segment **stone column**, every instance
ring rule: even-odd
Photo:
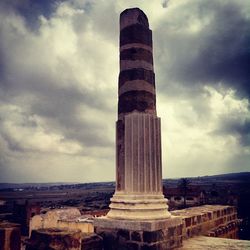
[[[150,29],[146,15],[138,8],[124,10],[120,16],[120,63],[119,86],[118,115],[118,120],[116,124],[116,188],[115,193],[111,199],[110,210],[107,215],[103,217],[95,218],[94,223],[95,232],[103,237],[103,242],[104,250],[129,249],[173,249],[182,245],[182,231],[183,223],[181,218],[172,217],[168,210],[167,201],[164,197],[162,191],[161,134],[160,119],[156,113],[155,77],[153,67],[152,40],[152,33]]]
[[[168,210],[167,202],[162,193],[162,175],[161,152],[161,130],[160,119],[156,116],[155,76],[153,68],[152,32],[149,28],[148,20],[145,14],[138,8],[124,10],[120,16],[120,63],[119,86],[118,119],[116,126],[116,192],[111,200],[110,211],[107,216],[108,218],[141,220],[156,219],[162,219],[170,217]]]

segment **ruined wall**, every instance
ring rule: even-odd
[[[184,226],[183,227],[183,237],[187,239],[188,238],[199,235],[205,235],[207,236],[218,237],[236,239],[238,238],[238,226],[241,221],[237,217],[237,212],[236,208],[232,206],[212,205],[205,205],[203,206],[195,207],[179,210],[172,211],[172,215],[177,216],[182,218]]]
[[[102,250],[102,238],[96,234],[90,233],[83,233],[79,230],[75,230],[59,229],[51,228],[53,229],[41,229],[33,231],[30,239],[26,240],[25,244],[26,246],[25,250],[49,250],[47,249],[54,250],[93,250]]]
[[[54,229],[41,229],[33,231],[32,232],[31,237],[26,243],[26,250],[51,249],[64,250],[64,249],[73,250],[81,250],[81,234],[80,230],[69,231],[57,229],[52,228]]]
[[[92,220],[90,219],[86,216],[82,216],[80,212],[77,208],[70,208],[66,209],[57,209],[49,211],[46,214],[36,215],[30,220],[30,230],[29,235],[31,235],[32,230],[40,229],[53,228],[66,228],[70,230],[72,230],[79,229],[81,232],[90,233],[94,231],[93,224]]]
[[[77,219],[69,220],[59,220],[58,223],[58,227],[61,228],[66,228],[70,230],[77,229],[78,229],[82,232],[86,233],[90,233],[94,232],[93,221],[89,219],[83,218],[76,218]]]
[[[169,224],[167,229],[163,230],[155,228],[149,228],[150,223],[138,223],[135,221],[131,223],[132,227],[122,230],[113,230],[109,231],[108,229],[103,230],[100,227],[95,229],[96,234],[92,233],[93,227],[92,223],[85,221],[85,219],[75,215],[80,211],[68,209],[60,211],[57,210],[49,212],[49,219],[45,225],[47,226],[51,225],[56,226],[60,230],[65,230],[70,233],[70,232],[75,230],[81,232],[81,244],[79,249],[93,249],[97,250],[106,249],[110,250],[115,249],[121,249],[121,247],[128,247],[124,249],[128,249],[158,249],[173,249],[181,246],[183,241],[188,241],[196,236],[211,236],[206,238],[213,238],[211,237],[237,239],[238,226],[240,221],[237,217],[237,212],[236,208],[231,206],[211,205],[205,205],[203,206],[195,207],[179,210],[172,211],[172,219],[178,220],[181,222],[170,225]],[[46,215],[41,215],[41,219],[37,216],[32,218],[33,226],[38,225],[43,220]],[[35,233],[30,244],[35,244],[35,242],[40,242]],[[137,228],[139,224],[141,228]],[[57,231],[53,231],[54,235]],[[237,244],[238,240],[234,242]]]

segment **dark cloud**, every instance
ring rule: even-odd
[[[5,70],[5,57],[3,52],[0,48],[0,84],[4,84],[3,83],[5,72],[6,68]],[[1,35],[1,31],[0,33]]]
[[[29,103],[29,111],[31,114],[35,114],[46,120],[48,125],[47,129],[50,131],[59,132],[64,135],[65,139],[74,140],[85,146],[91,146],[89,147],[97,146],[104,147],[113,145],[113,138],[108,138],[104,132],[104,134],[100,133],[107,130],[107,123],[96,123],[95,120],[91,119],[87,116],[83,116],[82,112],[78,111],[78,107],[82,105],[86,109],[98,109],[103,112],[110,112],[109,106],[105,103],[105,99],[100,97],[106,93],[95,91],[90,91],[86,89],[81,91],[76,87],[60,87],[60,85],[55,85],[55,82],[51,82],[51,79],[42,79],[36,78],[36,81],[32,82],[32,86],[26,86],[18,83],[18,85],[14,84],[8,85],[8,90],[5,89],[5,99],[11,100],[11,96],[23,96],[23,98],[30,95],[34,97]],[[21,117],[27,117],[23,122],[22,120],[23,126],[30,127],[30,122],[27,118],[29,115],[25,114]],[[9,145],[14,144],[8,140]],[[16,100],[12,100],[13,104]],[[81,114],[81,119],[78,118]]]
[[[30,39],[31,33],[23,34],[18,30],[12,30],[6,35],[7,30],[12,28],[7,25],[3,29],[2,35],[0,39],[0,50],[6,59],[2,61],[3,74],[7,76],[0,83],[0,87],[2,95],[2,101],[12,103],[25,109],[31,114],[36,114],[46,121],[47,126],[46,130],[62,134],[66,140],[73,140],[78,142],[85,147],[108,147],[113,146],[113,137],[110,138],[104,131],[108,130],[107,124],[98,122],[94,119],[83,115],[85,111],[78,111],[79,107],[83,106],[86,110],[90,109],[97,110],[104,113],[114,111],[116,107],[108,105],[107,101],[113,96],[108,92],[97,87],[89,88],[88,80],[83,83],[76,79],[74,74],[71,69],[73,64],[67,61],[69,57],[63,58],[57,57],[52,69],[50,64],[46,64],[50,59],[50,55],[47,51],[46,42],[41,42],[40,47],[36,44],[40,34],[34,34],[35,39]],[[77,51],[85,60],[98,65],[93,56],[86,58],[90,52],[86,51],[82,44],[78,44]],[[23,149],[15,142],[11,141],[11,137],[6,134],[4,134],[10,149],[15,151]],[[96,74],[95,81],[98,82],[102,80],[102,76],[94,67],[92,72]],[[30,2],[26,2],[25,6],[29,9]],[[37,57],[32,58],[31,53],[35,53]],[[51,59],[55,60],[56,55],[51,55]],[[4,41],[5,36],[10,40]],[[27,122],[24,126],[30,127]],[[96,55],[97,60],[99,55]]]
[[[43,16],[47,18],[49,18],[53,13],[58,5],[62,2],[67,1],[65,0],[13,0],[2,0],[0,4],[0,8],[10,11],[14,11],[19,15],[20,15],[25,18],[24,19],[26,23],[27,27],[28,27],[34,31],[39,27],[40,23],[39,16]]]
[[[1,135],[2,137],[5,141],[7,145],[8,149],[9,150],[13,152],[25,152],[24,148],[22,146],[19,142],[15,141],[10,137],[8,133],[5,133],[5,131],[1,131]],[[6,163],[5,161],[5,165],[7,165]],[[1,165],[1,161],[0,163]]]
[[[212,22],[209,27],[204,27],[205,37],[205,41],[200,48],[199,56],[195,60],[188,63],[186,68],[182,71],[182,75],[185,80],[191,82],[198,82],[214,84],[220,82],[233,88],[239,93],[244,94],[248,97],[250,97],[250,90],[249,86],[250,72],[249,68],[250,62],[250,20],[242,13],[242,9],[236,3],[232,3],[215,10]]]
[[[0,170],[6,178],[11,179],[11,174],[23,180],[29,175],[36,181],[38,168],[43,168],[43,180],[51,179],[60,164],[60,179],[67,175],[74,179],[79,176],[79,172],[86,170],[84,181],[94,168],[92,180],[100,180],[100,166],[113,172],[114,152],[114,131],[117,97],[119,12],[129,5],[124,1],[81,1],[69,0],[37,1],[33,0],[11,1],[3,0],[0,4],[0,15],[5,21],[0,24]],[[159,105],[168,109],[163,115],[163,127],[168,129],[163,140],[167,147],[166,162],[170,162],[173,176],[184,175],[196,164],[203,164],[202,172],[212,164],[211,171],[215,171],[217,162],[224,164],[223,160],[232,155],[231,148],[239,147],[238,152],[249,145],[249,123],[247,110],[237,115],[238,110],[230,109],[225,115],[218,113],[212,103],[215,94],[203,86],[209,86],[217,93],[227,96],[229,88],[233,88],[240,103],[242,97],[249,98],[249,88],[247,82],[249,78],[249,21],[246,11],[250,6],[242,1],[202,1],[190,0],[181,2],[173,1],[161,1],[155,4],[138,1],[151,22],[154,36],[154,53],[158,98],[166,102]],[[221,146],[230,136],[239,140],[240,145],[234,142],[226,148],[221,161],[220,154]],[[234,101],[235,95],[231,95],[229,102]],[[16,171],[20,165],[23,171]],[[245,166],[248,159],[245,155]],[[218,142],[214,141],[219,136]]]
[[[236,90],[239,95],[250,97],[250,89],[249,85],[250,73],[249,67],[250,63],[250,20],[241,1],[223,1],[217,2],[215,1],[201,2],[190,1],[190,6],[185,6],[191,10],[196,5],[196,12],[191,11],[180,20],[180,23],[173,23],[169,22],[161,24],[157,31],[158,34],[164,30],[166,36],[158,36],[161,38],[165,37],[166,41],[157,41],[159,46],[161,46],[163,54],[158,57],[161,59],[161,70],[164,77],[174,81],[174,83],[183,85],[185,89],[191,87],[193,89],[200,85],[218,85],[219,83]],[[195,32],[187,31],[190,24],[187,20],[192,19],[197,20],[202,23],[202,20],[206,20],[206,17],[209,21],[202,25],[202,29]],[[173,25],[179,25],[172,32]],[[161,84],[160,88],[163,90],[165,85]]]
[[[216,135],[224,136],[227,135],[236,136],[236,137],[239,141],[242,147],[250,147],[250,119],[243,119],[243,120],[236,117],[227,117],[223,116],[221,120],[220,126],[217,130],[213,132]]]
[[[237,99],[247,98],[250,102],[250,86],[249,82],[250,76],[250,19],[248,14],[250,9],[250,5],[243,1],[188,1],[185,5],[181,5],[176,11],[173,16],[166,17],[162,23],[158,26],[154,35],[156,44],[160,48],[157,52],[158,65],[157,74],[159,82],[158,89],[170,98],[177,98],[181,100],[190,100],[193,109],[199,118],[205,120],[209,121],[213,116],[208,96],[209,94],[204,87],[211,86],[215,88],[224,96],[228,89],[233,89]],[[242,121],[242,119],[231,119],[223,114],[218,128],[215,133],[237,136],[242,146],[249,146],[250,141],[249,138],[250,133],[249,120]],[[166,11],[166,15],[171,14]]]

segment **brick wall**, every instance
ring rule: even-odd
[[[184,224],[183,229],[183,237],[186,239],[195,236],[199,235],[203,235],[215,237],[231,238],[238,239],[238,226],[241,221],[237,217],[237,212],[236,208],[232,206],[212,205],[204,205],[204,206],[188,208],[186,209],[172,211],[172,215],[177,216],[182,218]]]

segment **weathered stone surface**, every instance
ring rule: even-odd
[[[120,35],[120,46],[122,46],[126,44],[135,43],[139,43],[144,44],[150,46],[152,46],[152,31],[142,25],[138,24],[133,24],[135,25],[128,26],[121,30]]]
[[[118,168],[117,166],[116,175],[116,189],[118,192],[125,189],[125,170],[124,166],[125,162],[124,153],[124,143],[125,129],[123,120],[118,120],[116,123],[116,165],[120,167]]]
[[[150,193],[161,194],[162,190],[161,171],[162,166],[161,165],[160,139],[160,118],[158,118],[153,115],[134,112],[130,114],[125,117],[125,167],[128,171],[126,173],[126,179],[125,188],[128,192],[135,193],[141,192],[145,194],[146,193]],[[159,201],[155,201],[159,205],[161,201],[159,196]],[[160,209],[160,206],[155,206],[154,209]],[[165,205],[164,209],[167,209],[167,205]]]
[[[129,240],[130,238],[129,231],[124,229],[119,229],[117,232],[118,239],[119,238],[123,238],[125,240]]]
[[[150,93],[154,95],[155,95],[155,90],[154,86],[143,80],[134,80],[132,81],[128,81],[122,85],[119,89],[119,96],[120,96],[125,93],[129,91],[145,91]]]
[[[158,250],[162,249],[156,244],[147,245],[149,244],[147,244],[145,244],[141,246],[141,250],[157,250],[160,249]]]
[[[121,60],[120,63],[120,69],[121,71],[134,69],[135,68],[142,68],[148,70],[153,70],[153,65],[150,63],[144,60]]]
[[[155,105],[156,100],[155,99],[155,95],[149,92],[145,91],[139,91],[135,90],[133,91],[129,91],[123,94],[119,97],[118,108],[118,113],[129,113],[134,111],[145,112],[149,112],[153,113],[155,109]]]
[[[143,241],[149,243],[161,241],[165,240],[164,239],[164,234],[163,230],[158,230],[156,231],[151,231],[153,232],[148,231],[144,231],[143,234]]]
[[[186,227],[192,226],[191,225],[192,218],[190,217],[186,218],[185,219]]]
[[[92,233],[93,234],[82,233],[81,240],[81,250],[102,250],[103,248],[103,239],[99,235]]]
[[[120,15],[120,30],[122,30],[124,28],[134,24],[139,24],[145,27],[145,28],[149,28],[149,25],[147,16],[138,8],[133,8],[129,9],[125,9]]]
[[[29,237],[31,234],[32,230],[40,229],[45,228],[66,228],[70,230],[73,229],[78,229],[82,231],[82,232],[86,232],[90,233],[94,231],[92,219],[90,217],[82,216],[78,208],[67,208],[65,209],[56,209],[48,211],[46,214],[37,215],[33,216],[31,220],[30,221],[30,230]]]
[[[0,225],[0,250],[20,250],[21,246],[21,238],[20,225],[15,223],[3,222],[1,222]]]
[[[181,246],[182,240],[182,232],[180,229],[183,221],[179,218],[172,218],[164,220],[138,221],[106,219],[108,218],[104,217],[102,218],[97,218],[95,221],[95,232],[100,235],[103,239],[104,245],[104,249],[166,249],[170,249],[173,247]],[[168,238],[167,234],[169,230],[173,231],[172,237]]]
[[[236,240],[221,238],[207,237],[203,236],[199,236],[184,241],[181,250],[192,250],[190,249],[197,250],[209,250],[213,249],[226,250],[243,250],[250,249],[250,241],[240,240]]]
[[[120,60],[133,60],[131,61],[138,60],[143,60],[148,62],[152,64],[153,64],[153,59],[152,52],[149,51],[144,49],[145,48],[129,48],[131,49],[124,50],[120,52]]]
[[[167,237],[169,238],[173,237],[176,229],[174,228],[169,228],[168,231]]]
[[[102,237],[103,241],[103,248],[104,250],[108,249],[112,250],[119,249],[118,246],[118,241],[116,236],[116,232],[118,231],[114,231],[106,229],[105,230],[100,228],[96,228],[96,233]]]
[[[136,220],[130,220],[122,219],[124,220],[108,218],[105,216],[106,217],[101,217],[95,218],[94,223],[95,231],[99,228],[104,228],[112,230],[124,229],[132,231],[155,231],[163,229],[169,230],[167,229],[171,228],[176,228],[183,223],[181,218],[176,217],[172,217],[167,219],[149,220],[140,220],[142,221]]]
[[[3,246],[5,245],[5,231],[1,229],[0,232],[0,250],[3,250]]]
[[[142,237],[141,234],[143,234],[137,231],[133,231],[132,233],[131,231],[131,240],[133,241],[137,241],[138,242],[142,241]]]
[[[129,44],[128,44],[120,46],[120,52],[123,52],[121,51],[133,48],[140,48],[150,51],[152,54],[153,50],[152,47],[144,44],[136,43],[131,43]]]
[[[167,240],[159,242],[149,244],[145,244],[141,245],[141,250],[161,250],[176,249],[180,247],[182,243],[181,243],[180,239],[176,238],[175,240]]]
[[[71,231],[60,229],[55,228],[51,228],[49,229],[45,229],[33,230],[31,236],[31,237],[27,243],[26,250],[49,250],[47,249],[54,250],[66,250],[64,249],[73,250],[81,250],[81,234],[80,230]]]
[[[155,75],[153,71],[152,70],[148,70],[143,68],[135,68],[137,69],[133,69],[125,70],[121,71],[119,75],[119,88],[125,83],[128,81],[138,80],[142,80],[146,81],[154,86],[155,84]]]
[[[140,249],[138,244],[133,242],[128,242],[124,247],[125,249],[130,250],[139,250]]]
[[[205,205],[198,207],[193,207],[185,209],[172,211],[172,214],[183,218],[184,225],[183,226],[183,237],[188,238],[199,235],[205,235],[217,237],[237,238],[238,232],[238,226],[241,220],[237,219],[237,214],[235,208],[231,206],[213,205]]]
[[[166,235],[167,228],[161,230],[151,231],[152,232],[144,231],[130,231],[130,240],[120,236],[119,229],[101,228],[97,227],[95,232],[102,236],[104,244],[104,250],[123,249],[155,249],[153,250],[162,249],[171,249],[179,247],[182,245],[182,236],[175,233],[175,236],[168,239]],[[143,238],[138,238],[138,235],[143,235]],[[131,235],[135,235],[136,232],[137,237]],[[127,236],[127,233],[124,234]]]

